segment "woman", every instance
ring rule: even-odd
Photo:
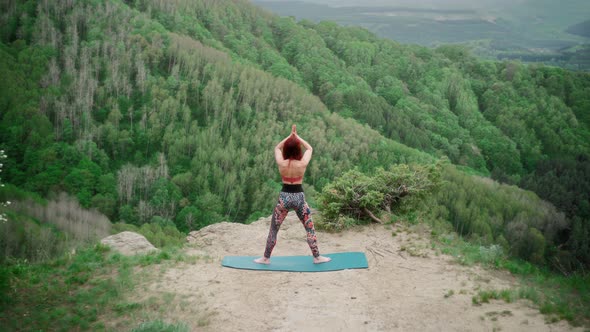
[[[275,159],[279,168],[283,183],[283,187],[276,206],[273,213],[265,250],[263,257],[253,260],[257,263],[264,264],[270,264],[270,257],[277,240],[277,234],[279,229],[289,210],[294,209],[306,230],[307,234],[307,241],[312,252],[314,264],[329,262],[332,258],[320,256],[310,209],[305,200],[302,186],[303,176],[311,158],[313,149],[310,144],[297,135],[295,125],[293,125],[291,134],[279,143],[275,148]],[[305,147],[306,151],[302,153],[301,144]]]

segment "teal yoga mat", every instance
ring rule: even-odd
[[[261,256],[227,256],[222,259],[222,266],[240,269],[275,271],[302,272],[317,272],[334,271],[348,269],[357,269],[368,268],[368,263],[365,254],[361,252],[346,252],[340,253],[325,254],[324,256],[332,258],[330,262],[318,264],[314,264],[312,256],[272,256],[270,265],[253,263],[253,260]]]

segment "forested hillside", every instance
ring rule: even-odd
[[[76,197],[84,208],[96,208],[111,220],[137,224],[171,221],[183,232],[223,220],[244,222],[270,213],[280,182],[272,157],[272,146],[288,133],[291,123],[297,124],[302,136],[314,146],[314,158],[306,174],[305,185],[311,197],[348,170],[357,167],[362,173],[401,163],[431,164],[445,156],[458,167],[445,167],[446,188],[427,203],[431,217],[449,224],[457,231],[484,244],[499,243],[514,254],[541,264],[558,261],[569,269],[590,263],[590,158],[590,75],[550,67],[527,66],[514,62],[481,62],[459,47],[447,46],[431,49],[380,39],[362,28],[344,28],[326,21],[319,24],[274,16],[244,1],[145,0],[129,1],[28,1],[3,2],[1,18],[0,73],[5,79],[0,82],[0,147],[6,151],[5,182],[47,198],[62,190]],[[506,184],[492,183],[486,176]]]

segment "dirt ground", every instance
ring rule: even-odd
[[[316,273],[302,273],[241,270],[222,267],[220,263],[224,255],[243,255],[254,256],[263,254],[270,218],[263,218],[249,225],[230,223],[219,223],[192,233],[187,254],[202,257],[195,262],[182,263],[166,268],[157,276],[135,291],[135,299],[166,298],[165,305],[157,304],[161,318],[171,322],[184,322],[194,331],[535,331],[583,331],[583,328],[573,328],[565,321],[548,324],[543,316],[526,301],[511,303],[496,301],[479,305],[472,304],[472,296],[482,289],[503,289],[517,286],[517,280],[508,273],[458,265],[452,258],[435,252],[431,247],[427,234],[421,234],[420,229],[407,230],[398,225],[392,226],[372,225],[336,234],[317,232],[320,251],[326,253],[353,251],[365,252],[370,268]],[[273,255],[309,255],[312,260],[305,238],[305,231],[294,213],[290,213],[282,226]]]

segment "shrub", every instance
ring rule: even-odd
[[[56,199],[48,201],[46,204],[40,204],[31,200],[19,201],[13,202],[13,209],[18,212],[27,215],[44,222],[53,224],[59,229],[78,241],[85,242],[91,242],[106,236],[110,233],[111,223],[107,217],[98,211],[85,209],[74,199],[64,193],[60,193]]]
[[[56,228],[48,224],[41,224],[30,218],[8,210],[6,220],[0,223],[0,247],[2,251],[0,253],[0,263],[3,263],[15,260],[24,260],[32,262],[43,261],[50,258],[56,257],[64,253],[69,247],[74,246],[76,242],[69,241],[63,232],[59,232]]]
[[[503,249],[501,245],[494,244],[489,247],[481,246],[479,247],[479,251],[482,261],[488,263],[492,263],[504,257]]]
[[[339,178],[324,187],[319,199],[322,217],[318,222],[318,227],[330,230],[341,230],[353,224],[365,223],[371,220],[381,222],[377,216],[385,211],[389,212],[408,213],[420,199],[435,189],[439,184],[441,162],[428,166],[414,165],[394,165],[388,171],[378,168],[374,176],[369,176],[356,170],[348,171]],[[351,223],[351,219],[357,221]]]
[[[36,262],[56,257],[73,248],[94,243],[98,240],[110,234],[111,223],[106,216],[97,211],[82,208],[75,199],[63,194],[52,200],[46,201],[33,194],[29,193],[11,185],[7,185],[0,190],[0,202],[4,197],[10,198],[12,205],[4,207],[3,213],[6,217],[0,224],[0,245],[2,249],[0,261],[7,261],[15,259],[23,259]]]

